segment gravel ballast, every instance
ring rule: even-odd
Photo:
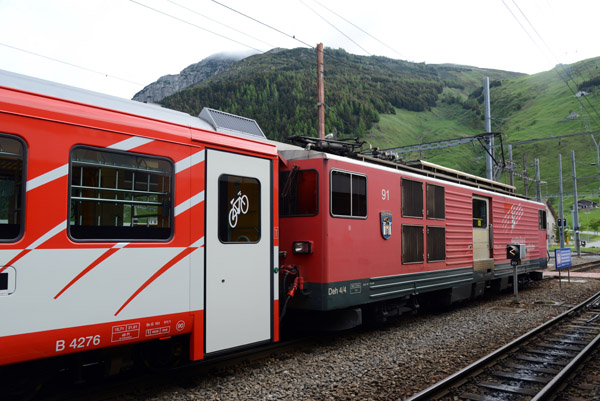
[[[115,401],[148,400],[162,401],[189,400],[330,400],[369,399],[376,400],[405,399],[462,368],[581,302],[600,290],[600,280],[572,278],[571,283],[561,282],[557,279],[547,279],[529,284],[519,291],[519,304],[514,304],[512,291],[491,298],[457,305],[446,311],[391,319],[379,329],[361,330],[324,338],[317,346],[279,353],[273,356],[227,368],[209,374],[186,379],[181,382],[135,391],[111,399]]]

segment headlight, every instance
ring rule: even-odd
[[[294,254],[311,254],[312,252],[312,241],[296,241],[294,242],[293,243],[292,250]]]

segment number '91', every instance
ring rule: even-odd
[[[383,189],[381,190],[382,200],[389,200],[390,198],[389,194],[389,190],[385,189]]]

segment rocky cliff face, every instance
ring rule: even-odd
[[[233,64],[249,55],[219,53],[206,58],[198,63],[189,66],[176,75],[167,75],[163,76],[134,95],[133,100],[149,103],[155,103],[172,94],[199,83],[212,76],[220,73],[228,68]]]

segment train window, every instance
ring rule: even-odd
[[[415,263],[422,263],[424,260],[424,232],[423,226],[402,225],[402,264]]]
[[[318,214],[318,174],[316,170],[300,170],[294,169],[290,171],[284,171],[280,173],[279,187],[280,191],[280,201],[279,206],[280,216],[284,217],[295,216],[314,216]]]
[[[487,228],[487,201],[480,199],[473,199],[473,227],[478,228]]]
[[[428,219],[445,219],[445,188],[441,186],[430,184],[426,184],[426,197],[427,195],[426,203],[427,211],[426,211]]]
[[[331,173],[331,214],[335,217],[342,217],[367,218],[367,181],[366,176],[334,170]]]
[[[547,228],[547,218],[546,211],[544,210],[540,210],[538,211],[539,229],[542,230],[546,230]]]
[[[22,141],[12,137],[0,136],[0,241],[17,241],[22,235],[24,226],[23,221],[24,216],[22,208],[24,204],[24,179],[25,175],[24,162],[25,147]]]
[[[115,152],[84,147],[77,147],[72,150],[70,164],[70,215],[69,234],[74,240],[96,241],[167,240],[171,238],[173,230],[172,184],[173,164],[165,159],[136,154]]]
[[[445,261],[445,227],[433,227],[427,226],[427,262],[440,261]]]
[[[226,243],[255,243],[259,241],[261,236],[260,195],[260,182],[254,178],[229,175],[220,175],[218,183],[218,235],[221,242]]]
[[[416,181],[406,179],[402,179],[402,217],[410,217],[423,218],[423,183]]]

